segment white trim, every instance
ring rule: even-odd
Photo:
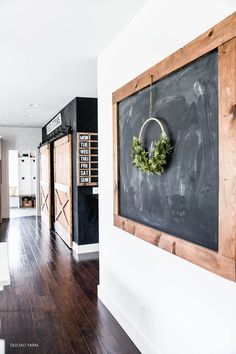
[[[5,340],[1,339],[0,340],[0,354],[4,354],[5,352]],[[0,329],[1,327],[1,321],[0,323]]]
[[[48,214],[43,211],[41,211],[41,218],[42,224],[48,227],[48,228],[50,227],[49,218],[49,214]]]
[[[0,291],[2,291],[4,287],[5,286],[10,285],[10,272],[9,267],[8,252],[7,243],[5,242],[1,242],[0,245]]]
[[[70,187],[68,185],[57,183],[56,182],[54,186],[56,190],[66,193],[69,193],[70,189]]]
[[[98,252],[99,250],[99,245],[98,243],[83,245],[79,245],[75,242],[73,242],[73,244],[72,248],[75,253],[80,254],[87,253]]]
[[[40,183],[41,186],[46,187],[48,188],[49,186],[49,182],[48,182],[41,180]]]
[[[67,229],[57,221],[54,221],[54,229],[55,231],[67,245],[70,249],[71,248],[70,235],[70,233],[68,229]]]
[[[99,190],[98,187],[93,187],[92,190],[92,194],[99,194]]]
[[[109,295],[106,291],[102,285],[98,285],[97,290],[98,288],[98,297],[103,303],[115,318],[127,334],[137,347],[141,353],[150,354],[162,354],[159,350],[151,345],[149,340],[141,332],[127,315],[123,308],[120,307],[119,304],[114,301],[114,298]]]

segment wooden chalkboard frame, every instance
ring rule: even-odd
[[[188,44],[146,71],[113,93],[113,143],[114,189],[114,225],[119,228],[154,245],[230,280],[236,281],[236,143],[236,25],[236,11],[234,13]],[[218,69],[219,123],[219,201],[218,205],[219,215],[219,246],[217,252],[136,222],[120,215],[119,204],[119,114],[118,110],[119,102],[149,85],[151,76],[155,82],[215,49],[218,49]]]

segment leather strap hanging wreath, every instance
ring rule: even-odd
[[[171,153],[172,147],[169,142],[168,136],[164,129],[162,124],[159,119],[150,117],[145,121],[140,130],[139,137],[133,137],[131,153],[133,165],[141,171],[148,174],[155,174],[160,175],[165,172],[165,168],[167,161],[167,156]],[[150,152],[145,150],[142,146],[142,133],[144,128],[146,124],[150,122],[150,121],[154,121],[158,124],[161,129],[161,134],[159,140],[156,140],[153,145]]]
[[[143,124],[140,130],[139,137],[133,137],[131,153],[133,165],[141,171],[148,174],[155,174],[160,175],[165,172],[165,168],[167,161],[167,156],[171,153],[172,147],[169,142],[168,136],[164,129],[162,124],[158,118],[153,118],[152,115],[153,104],[152,89],[153,79],[153,75],[150,75],[150,80],[149,103],[149,117]],[[161,134],[159,140],[156,140],[153,145],[150,152],[145,150],[142,145],[142,133],[145,125],[151,121],[155,121],[161,129]]]

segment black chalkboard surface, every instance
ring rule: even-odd
[[[131,154],[132,137],[139,135],[139,131],[144,121],[148,118],[149,106],[149,88],[144,89],[120,102],[119,107],[119,165],[120,171],[119,194],[120,200],[119,211],[120,215],[154,228],[203,246],[213,250],[218,250],[218,191],[219,187],[218,154],[218,51],[213,51],[154,84],[152,88],[153,96],[153,111],[152,116],[160,118],[167,130],[174,148],[173,153],[166,171],[162,176],[147,175],[139,171],[132,165]],[[160,131],[156,122],[152,122],[144,129],[144,145],[149,148],[152,141],[159,138]]]

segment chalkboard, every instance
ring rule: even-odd
[[[153,111],[152,116],[160,118],[169,134],[174,149],[165,173],[161,176],[153,175],[149,176],[139,171],[132,165],[131,152],[132,137],[139,135],[139,131],[144,121],[148,118],[149,106],[149,88],[144,89],[125,99],[119,103],[119,214],[122,216],[159,230],[214,250],[218,250],[218,205],[219,183],[218,124],[218,52],[215,50],[155,83],[152,88],[153,96]],[[150,148],[151,142],[157,139],[161,134],[157,124],[151,122],[144,130],[144,144],[146,148]]]

